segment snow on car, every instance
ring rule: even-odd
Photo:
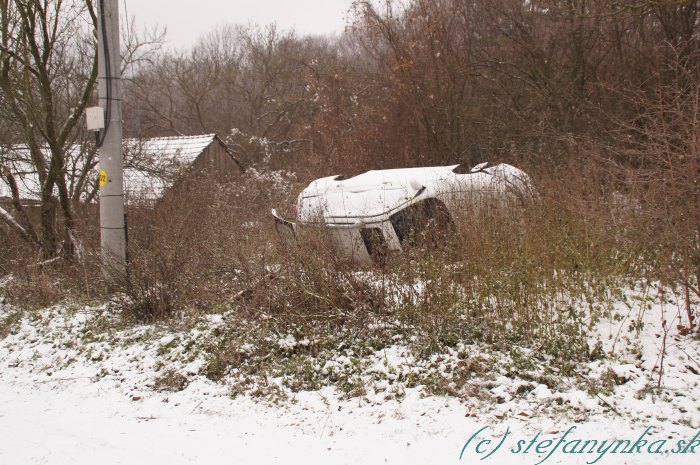
[[[295,221],[283,219],[274,208],[272,212],[278,233],[287,243],[295,243],[300,233],[307,227],[321,227],[339,253],[361,265],[370,265],[392,252],[397,252],[422,240],[436,241],[455,230],[457,224],[477,208],[499,208],[526,199],[532,192],[530,178],[525,172],[506,163],[493,166],[482,163],[469,170],[459,165],[381,170],[372,170],[350,178],[336,175],[318,179],[310,183],[297,197]]]

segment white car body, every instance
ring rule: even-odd
[[[338,176],[330,176],[315,180],[299,194],[296,205],[296,223],[283,219],[273,210],[278,232],[287,240],[294,241],[302,226],[321,226],[327,230],[329,237],[339,253],[362,265],[371,264],[376,251],[373,242],[379,241],[384,252],[401,251],[405,245],[406,227],[411,228],[401,213],[420,204],[422,211],[439,211],[444,216],[445,212],[449,213],[450,221],[462,217],[478,205],[505,204],[529,195],[531,191],[531,183],[528,175],[517,168],[503,163],[489,168],[483,163],[464,173],[459,165],[369,171],[348,179]]]

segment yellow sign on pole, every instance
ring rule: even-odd
[[[99,172],[99,186],[102,187],[107,183],[107,175],[106,171],[101,169]]]

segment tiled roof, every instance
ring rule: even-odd
[[[168,137],[145,139],[125,139],[123,142],[125,157],[128,158],[130,153],[137,152],[146,153],[152,156],[160,158],[166,158],[172,161],[188,165],[193,162],[202,151],[213,142],[216,136],[214,133],[205,135],[174,137]]]
[[[126,163],[124,174],[124,186],[127,202],[135,203],[140,202],[152,202],[161,197],[166,189],[170,187],[183,169],[191,165],[194,161],[216,138],[215,134],[208,135],[175,137],[168,137],[148,139],[126,139],[123,144]]]

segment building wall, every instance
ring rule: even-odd
[[[233,182],[239,179],[243,172],[241,167],[231,156],[222,142],[215,138],[212,143],[208,145],[176,182],[164,193],[163,200],[171,201],[175,200],[186,201],[187,197],[198,191],[205,190],[212,185],[222,185]]]
[[[192,173],[187,176],[197,173],[197,176],[209,176],[212,180],[222,184],[233,181],[239,177],[242,173],[241,169],[238,164],[234,161],[223,144],[217,139],[215,139],[197,158],[190,169]]]

